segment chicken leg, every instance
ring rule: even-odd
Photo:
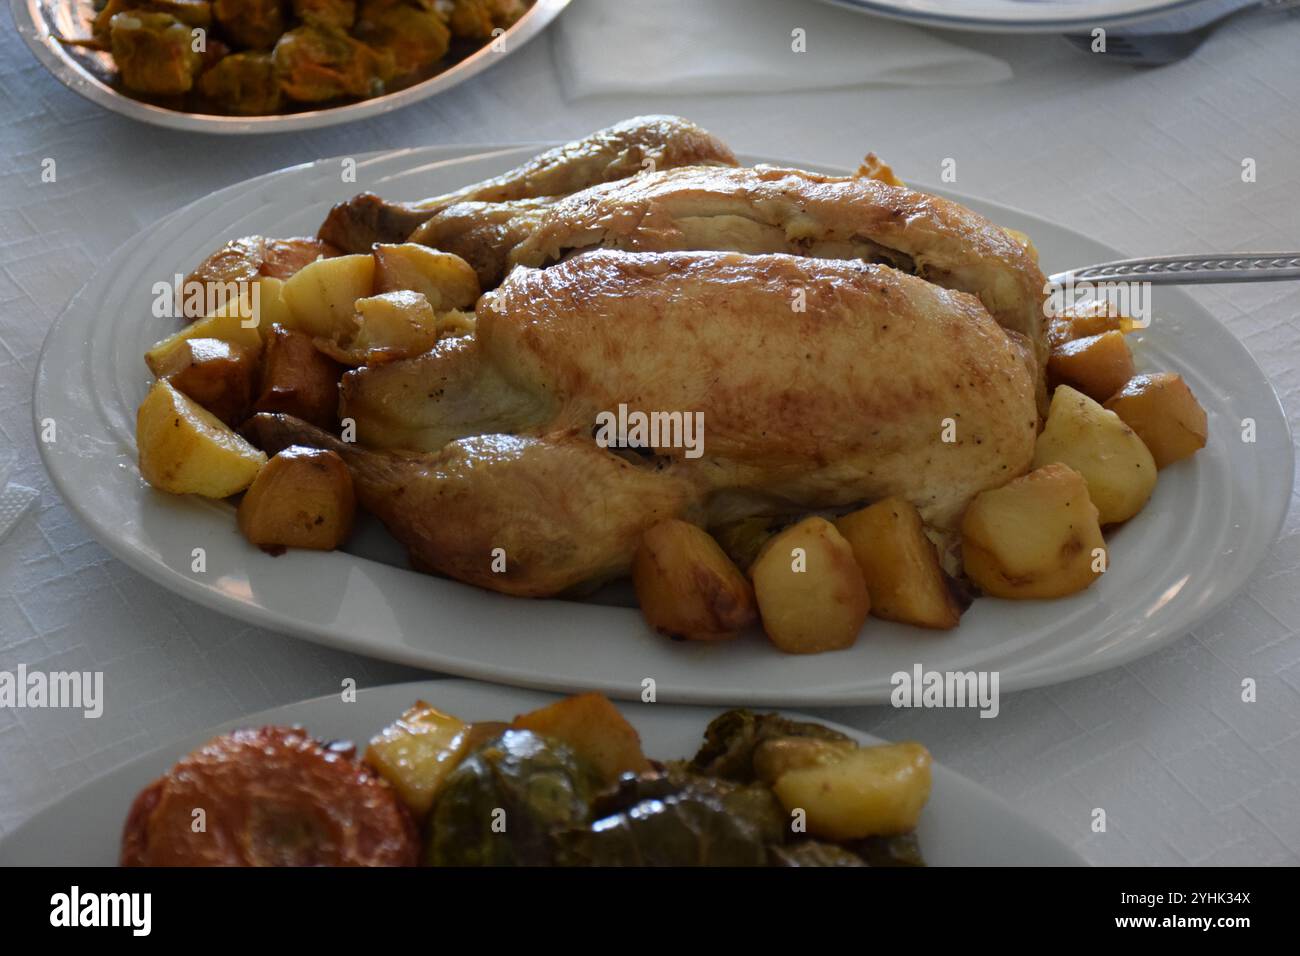
[[[376,452],[347,443],[288,415],[261,413],[243,426],[250,440],[272,454],[294,444],[336,451],[349,466],[361,505],[379,518],[408,549],[413,567],[517,596],[549,596],[626,572],[644,529],[669,517],[698,518],[698,492],[690,478],[674,469],[629,461],[579,436],[559,434],[536,438],[497,434],[479,435],[452,442],[436,453]]]

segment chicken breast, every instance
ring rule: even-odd
[[[794,169],[761,166],[753,168],[686,167],[590,188],[552,204],[507,256],[509,265],[543,266],[594,246],[646,251],[710,249],[757,253],[772,252],[886,263],[947,288],[974,293],[1001,326],[1024,337],[1039,368],[1046,366],[1045,278],[1032,255],[1006,231],[958,203],[866,177],[835,177]]]
[[[446,341],[424,356],[354,371],[343,378],[341,414],[356,421],[358,441],[371,447],[435,452],[473,435],[505,434],[542,439],[561,433],[588,441],[602,413],[675,414],[703,424],[698,450],[661,441],[642,449],[650,478],[688,482],[694,503],[707,515],[724,499],[732,519],[739,499],[752,514],[831,508],[898,495],[912,501],[934,528],[952,529],[972,495],[1023,473],[1031,460],[1038,423],[1023,341],[998,325],[976,297],[938,286],[887,266],[852,260],[819,260],[785,254],[643,253],[597,250],[543,269],[517,268],[499,289],[480,300],[476,336]],[[577,471],[561,486],[576,490],[588,479]],[[506,512],[485,510],[472,520],[495,522]]]

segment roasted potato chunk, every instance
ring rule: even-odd
[[[445,779],[458,765],[469,749],[469,725],[455,717],[442,713],[424,701],[419,701],[397,720],[370,741],[363,760],[389,782],[418,821],[427,815]]]
[[[1118,331],[1109,331],[1068,342],[1051,352],[1048,365],[1049,376],[1056,382],[1069,385],[1100,402],[1105,401],[1119,390],[1135,373],[1133,359],[1123,333]]]
[[[929,628],[950,629],[959,623],[960,611],[941,568],[935,546],[925,535],[921,518],[915,507],[903,498],[891,497],[836,520],[835,526],[851,546],[864,578],[871,601],[871,613],[879,617]]]
[[[472,267],[460,257],[451,253],[438,251],[416,243],[378,244],[374,247],[376,292],[413,291],[423,293],[434,309],[440,312],[456,309],[471,309],[479,297],[480,288],[477,276]]]
[[[412,291],[394,291],[359,299],[356,303],[359,330],[352,342],[352,349],[366,354],[369,362],[373,362],[381,356],[385,359],[406,358],[424,353],[435,345],[439,336],[439,323],[433,307],[423,293]]]
[[[317,258],[335,255],[338,251],[322,240],[308,237],[270,239],[260,236],[247,236],[229,242],[207,258],[187,276],[185,283],[219,284],[252,282],[259,277],[273,277],[283,281]]]
[[[1002,487],[980,493],[966,510],[962,524],[964,568],[971,580],[988,594],[1002,598],[1023,599],[1061,597],[1087,588],[1104,571],[1106,550],[1095,507],[1089,499],[1087,483],[1079,473],[1063,464],[1048,464]]]
[[[265,306],[256,309],[245,291],[241,291],[241,295],[217,307],[210,315],[196,321],[152,346],[144,356],[150,371],[159,376],[161,370],[184,360],[173,355],[190,339],[216,339],[241,348],[255,356],[261,352],[263,336],[259,329]]]
[[[838,762],[849,752],[858,748],[851,740],[829,740],[808,736],[786,736],[764,740],[755,747],[752,758],[754,774],[757,779],[770,785],[789,771]]]
[[[1208,426],[1206,413],[1180,375],[1173,373],[1156,373],[1135,376],[1105,404],[1105,408],[1119,416],[1138,436],[1149,450],[1158,469],[1190,456],[1207,444]]]
[[[846,648],[854,644],[872,605],[852,548],[829,521],[814,515],[773,536],[749,570],[764,629],[777,648],[790,653],[815,653]]]
[[[1140,511],[1149,499],[1157,480],[1156,464],[1150,452],[1137,434],[1114,413],[1105,409],[1086,395],[1062,385],[1054,393],[1047,421],[1037,441],[1032,468],[1060,461],[1080,473],[1087,482],[1090,500],[1097,508],[1102,525],[1124,521]]]
[[[515,718],[511,727],[558,739],[573,748],[576,753],[594,767],[606,782],[613,783],[624,773],[645,773],[653,767],[642,751],[638,733],[606,697],[598,693],[586,693],[569,697]]]
[[[251,445],[216,417],[165,380],[156,381],[139,408],[137,416],[137,440],[140,472],[147,482],[158,489],[178,494],[192,493],[211,498],[225,498],[249,487],[266,462],[265,454]]]
[[[346,255],[312,261],[293,274],[284,284],[282,294],[290,315],[289,327],[312,335],[334,340],[355,330],[355,301],[373,294],[375,263],[373,255]]]
[[[334,430],[338,421],[339,383],[344,370],[342,365],[320,352],[309,335],[277,325],[273,327],[267,342],[258,395],[253,407],[256,412],[278,412],[288,414],[328,430]]]
[[[341,458],[333,451],[291,445],[272,457],[260,471],[241,501],[237,513],[238,527],[250,543],[267,550],[278,550],[290,547],[317,550],[333,550],[345,542],[351,533],[356,507],[356,499],[350,472]]]
[[[709,533],[684,521],[671,519],[655,525],[645,532],[634,557],[632,579],[643,615],[651,626],[662,633],[691,640],[720,640],[734,637],[757,618],[752,587]]]
[[[1124,315],[1112,304],[1104,300],[1097,300],[1081,304],[1052,318],[1048,327],[1049,342],[1054,349],[1072,341],[1111,331],[1116,331],[1127,334],[1137,326],[1134,320]]]
[[[166,353],[157,375],[166,380],[228,425],[237,426],[246,417],[253,397],[253,387],[257,371],[256,356],[239,346],[218,339],[196,338],[185,340]]]
[[[889,745],[858,748],[847,752],[840,759],[788,771],[776,780],[773,790],[788,812],[804,810],[809,834],[833,840],[847,840],[907,833],[915,828],[931,790],[931,755],[920,743],[906,742]]]

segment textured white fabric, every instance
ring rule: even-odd
[[[1133,71],[1078,54],[1058,38],[951,35],[952,40],[1010,62],[1016,77],[995,87],[853,89],[754,96],[638,95],[566,101],[546,36],[446,96],[364,123],[291,136],[221,139],[155,129],[106,113],[61,87],[36,63],[12,29],[0,32],[0,448],[18,451],[9,480],[41,490],[40,503],[0,546],[0,667],[104,670],[106,712],[96,721],[65,711],[0,711],[0,833],[83,781],[138,754],[245,713],[337,690],[346,676],[363,686],[420,676],[407,669],[342,654],[242,624],[170,594],[112,559],[66,510],[37,459],[30,412],[33,371],[45,330],[99,261],[138,230],[197,197],[248,177],[314,158],[439,142],[537,141],[571,137],[641,111],[681,112],[721,135],[737,150],[851,165],[872,148],[909,180],[936,182],[944,157],[958,159],[957,189],[1034,211],[1135,254],[1300,246],[1300,80],[1294,54],[1299,19],[1262,14],[1240,19],[1212,37],[1194,60],[1160,70]],[[980,720],[975,713],[852,708],[826,714],[885,737],[923,739],[946,764],[990,787],[1098,864],[1300,863],[1300,515],[1293,509],[1282,539],[1243,594],[1175,645],[1130,666],[1079,681],[1004,697],[998,720]],[[1192,290],[1247,345],[1270,374],[1294,426],[1300,418],[1300,285],[1274,284]],[[1259,704],[1239,703],[1242,674],[1258,676]],[[1089,831],[1093,807],[1108,809],[1108,832]],[[1258,182],[1241,183],[1242,158],[1257,160]],[[41,183],[43,158],[57,159],[57,182]]]

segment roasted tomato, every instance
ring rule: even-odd
[[[142,791],[130,809],[123,836],[121,861],[123,866],[404,866],[417,864],[419,849],[414,824],[389,785],[350,755],[327,748],[298,729],[267,727],[237,731],[215,738],[176,764],[170,771]]]

